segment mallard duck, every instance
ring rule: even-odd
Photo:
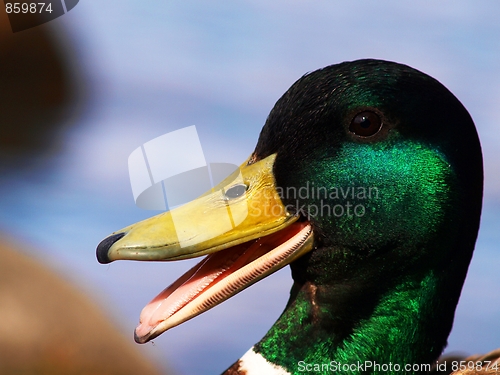
[[[290,265],[294,283],[285,310],[265,336],[224,374],[377,373],[419,373],[435,362],[445,347],[477,236],[482,203],[483,175],[481,149],[474,123],[466,109],[452,93],[436,80],[413,68],[393,62],[365,59],[332,65],[303,76],[279,99],[267,118],[254,151],[237,172],[208,193],[189,203],[113,233],[99,244],[96,255],[101,264],[117,260],[177,260],[207,255],[204,259],[156,297],[142,311],[134,340],[145,343],[171,328],[213,307],[286,265]]]

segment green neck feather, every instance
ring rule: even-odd
[[[308,368],[319,374],[345,373],[356,374],[360,373],[386,374],[391,373],[385,365],[392,365],[395,370],[399,365],[402,370],[393,373],[413,373],[404,368],[405,364],[430,363],[442,349],[443,342],[437,348],[428,335],[428,330],[435,332],[431,322],[434,318],[431,306],[432,299],[436,297],[436,285],[438,281],[434,275],[429,274],[418,281],[407,281],[382,296],[369,317],[357,321],[354,328],[346,316],[338,315],[334,303],[346,303],[340,298],[335,301],[325,301],[329,297],[324,298],[328,292],[311,284],[306,284],[301,287],[294,300],[256,348],[266,359],[285,368],[292,374],[303,374]],[[352,329],[347,338],[345,331]],[[349,365],[348,371],[340,366]]]

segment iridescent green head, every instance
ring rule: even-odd
[[[331,354],[355,357],[362,346],[356,337],[397,356],[391,340],[404,344],[406,339],[402,328],[392,337],[383,328],[384,324],[412,324],[414,345],[407,345],[423,359],[430,361],[441,353],[452,325],[454,312],[471,257],[478,229],[482,198],[482,158],[477,134],[471,117],[455,96],[436,80],[408,66],[379,60],[360,60],[330,66],[303,76],[285,93],[272,110],[262,131],[254,154],[256,161],[275,153],[274,173],[279,191],[286,206],[312,223],[315,236],[315,250],[293,263],[292,272],[295,282],[288,308],[296,310],[303,303],[301,318],[305,329],[315,321],[325,325],[323,343]],[[286,312],[258,347],[267,357],[278,351],[277,333],[285,340],[293,340],[293,334],[287,327],[293,326],[294,317]],[[298,349],[288,365],[307,354]],[[317,341],[311,331],[304,339],[311,338],[310,347]],[[273,358],[275,362],[283,364],[284,359]],[[320,306],[314,313],[310,306]],[[400,353],[400,357],[413,355]]]
[[[283,314],[249,355],[236,368],[250,358],[280,366],[279,373],[302,374],[312,364],[326,365],[319,373],[331,374],[337,372],[327,365],[333,361],[351,365],[366,361],[381,364],[423,364],[433,362],[444,348],[477,235],[482,199],[482,163],[480,146],[473,122],[464,107],[445,87],[431,77],[404,65],[379,60],[361,60],[330,66],[306,75],[297,81],[275,105],[262,131],[255,151],[236,173],[194,201],[111,234],[98,245],[96,255],[101,264],[121,259],[138,260],[177,260],[207,255],[204,259],[157,296],[144,308],[135,335],[136,342],[143,343],[215,306],[290,263],[294,281],[289,302]],[[387,370],[359,369],[349,373],[387,373]]]

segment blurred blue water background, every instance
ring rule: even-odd
[[[109,0],[105,2],[82,1],[72,11],[50,24],[71,46],[91,98],[75,127],[65,134],[63,150],[36,169],[25,169],[2,176],[0,187],[0,228],[29,243],[39,250],[37,257],[43,259],[97,299],[115,321],[132,336],[142,306],[197,261],[166,263],[118,262],[100,266],[95,259],[95,246],[110,233],[155,213],[135,208],[127,170],[127,156],[141,144],[168,132],[196,124],[207,161],[240,164],[252,151],[263,123],[274,103],[294,81],[306,72],[341,61],[370,57],[402,62],[432,75],[448,87],[467,107],[475,121],[482,141],[486,174],[484,210],[479,238],[449,342],[448,351],[483,352],[500,346],[500,250],[500,136],[497,122],[500,97],[500,22],[500,3],[493,1],[456,1],[404,3],[396,1],[316,1],[168,2]],[[291,284],[290,271],[286,268],[218,307],[166,333],[140,349],[159,363],[168,363],[180,374],[218,374],[263,336],[284,308]]]

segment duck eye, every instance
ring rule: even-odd
[[[364,111],[357,114],[352,120],[349,127],[349,131],[359,136],[366,137],[371,136],[375,134],[380,130],[382,126],[382,122],[378,114],[374,112],[370,111]]]
[[[243,184],[238,184],[233,186],[226,190],[224,195],[226,199],[233,199],[238,197],[242,195],[246,192],[247,188],[247,185]]]

